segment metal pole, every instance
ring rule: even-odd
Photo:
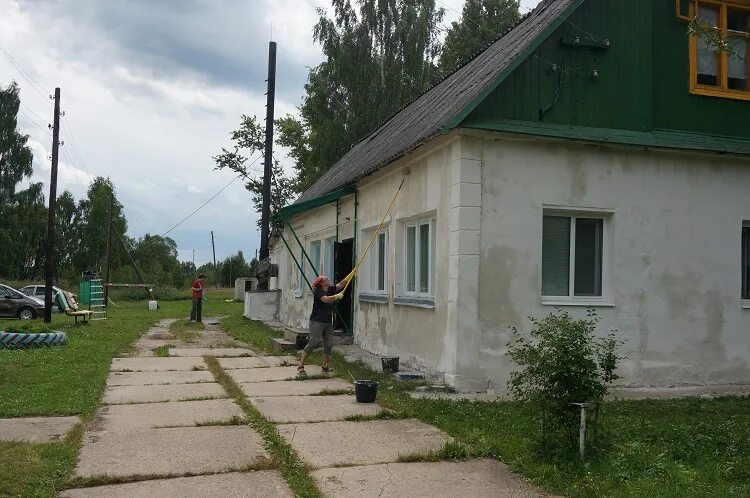
[[[273,136],[274,114],[275,88],[276,58],[276,42],[269,42],[267,109],[265,133],[264,174],[261,229],[260,254],[260,260],[266,259],[269,255],[270,213],[272,164],[273,156]],[[267,289],[267,282],[264,284]]]
[[[309,263],[313,271],[313,274],[317,276],[319,274],[317,269],[309,257],[302,243],[298,237],[291,224],[288,219],[284,219],[284,220],[298,243],[301,249],[303,254]]]
[[[55,230],[56,226],[55,219],[56,214],[58,161],[59,137],[60,99],[60,88],[56,87],[54,95],[53,138],[52,148],[51,171],[48,216],[48,234],[45,263],[45,296],[44,323],[51,323],[52,311],[52,293],[54,265],[54,248]]]
[[[218,289],[218,268],[217,268],[215,251],[214,234],[212,230],[211,233],[211,237],[213,254],[214,276],[215,288]]]
[[[580,415],[579,438],[579,456],[582,461],[585,457],[585,444],[587,427],[586,426],[586,408],[589,403],[574,403],[572,404],[580,407]]]
[[[111,258],[112,235],[113,215],[113,208],[114,194],[112,191],[110,198],[110,203],[108,215],[108,232],[106,249],[107,253],[107,258],[105,274],[104,301],[105,308],[108,306],[108,299],[110,278]]]

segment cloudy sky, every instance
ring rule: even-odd
[[[93,176],[106,176],[114,182],[129,223],[129,236],[164,233],[233,180],[234,174],[213,170],[212,156],[229,144],[228,132],[237,126],[241,114],[264,116],[267,46],[271,36],[278,43],[276,116],[295,113],[302,97],[308,69],[322,61],[320,49],[312,42],[312,28],[317,19],[315,7],[329,7],[328,0],[0,0],[0,86],[16,80],[21,89],[22,104],[19,124],[34,152],[34,181],[48,182],[51,135],[46,125],[52,121],[53,105],[48,96],[59,86],[62,93],[62,140],[58,192],[67,189],[80,199]],[[254,255],[259,243],[255,214],[248,194],[239,179],[223,191],[214,201],[168,235],[176,240],[182,260],[190,260],[194,249],[196,264],[211,260],[210,230],[215,232],[218,260],[240,249],[248,256]],[[445,26],[460,16],[463,0],[437,0],[446,9]],[[538,0],[523,0],[523,13],[536,4]]]

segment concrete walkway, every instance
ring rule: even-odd
[[[254,352],[238,345],[208,318],[205,330],[195,342],[183,343],[169,332],[170,320],[163,320],[136,343],[135,356],[113,359],[102,406],[86,428],[74,476],[95,484],[124,480],[137,482],[88,487],[63,491],[60,497],[230,497],[293,497],[279,470],[267,470],[272,466],[261,437],[246,424],[244,414],[209,372],[202,356],[209,355],[228,360],[251,360],[256,356]],[[172,357],[154,357],[152,349],[169,344]]]
[[[292,497],[291,491],[278,470],[270,470],[270,457],[260,436],[244,422],[244,413],[213,379],[202,356],[217,356],[220,364],[248,396],[249,400],[267,419],[277,424],[280,435],[290,443],[310,470],[321,491],[329,497],[515,497],[547,496],[508,471],[507,467],[496,460],[482,459],[460,462],[419,462],[428,454],[439,451],[452,439],[441,430],[417,420],[375,419],[382,409],[376,404],[357,404],[349,383],[337,378],[322,378],[320,367],[309,366],[307,372],[316,379],[296,380],[295,357],[263,356],[236,346],[215,326],[209,326],[196,343],[186,344],[168,336],[168,323],[163,322],[138,342],[136,357],[114,359],[103,403],[95,419],[86,429],[74,476],[89,479],[92,484],[113,482],[112,478],[133,482],[89,487],[64,491],[61,497],[148,497],[152,496],[243,497]],[[168,344],[175,346],[174,357],[154,358],[150,348]]]

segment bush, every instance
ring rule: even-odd
[[[514,327],[511,340],[508,344],[508,354],[520,369],[511,373],[507,386],[514,398],[537,404],[541,413],[541,444],[548,451],[551,445],[563,443],[563,447],[572,448],[577,441],[580,416],[580,408],[573,403],[589,403],[594,417],[591,425],[596,435],[599,404],[607,393],[608,385],[618,378],[615,370],[620,359],[616,350],[623,343],[615,338],[614,331],[605,338],[596,338],[594,334],[599,318],[594,310],[588,310],[586,319],[574,319],[566,311],[558,310],[542,319],[529,318],[533,326],[529,339],[525,338]]]

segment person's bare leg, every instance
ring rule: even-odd
[[[329,355],[324,353],[323,356],[323,361],[322,368],[328,368],[330,361],[330,357]]]
[[[309,353],[305,351],[301,355],[298,367],[304,368],[307,360],[309,356]]]

